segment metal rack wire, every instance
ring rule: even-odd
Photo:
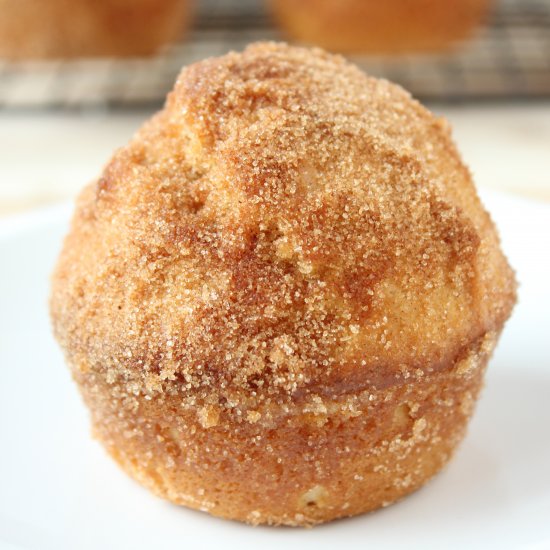
[[[254,40],[277,40],[282,38],[273,25],[261,0],[203,0],[192,31],[184,42],[175,45],[153,58],[121,59],[106,59],[12,63],[0,61],[0,108],[48,106],[109,105],[160,103],[169,89],[182,66],[205,57],[222,54],[230,50],[239,50]],[[499,4],[488,25],[479,31],[474,38],[455,53],[442,55],[411,55],[396,57],[356,57],[352,59],[372,74],[388,78],[403,85],[415,95],[424,99],[449,100],[480,98],[527,97],[550,97],[550,0],[504,0]]]

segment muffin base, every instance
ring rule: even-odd
[[[212,404],[182,411],[177,397],[164,395],[150,399],[132,393],[130,384],[111,382],[81,367],[74,374],[92,414],[94,433],[111,455],[128,474],[159,496],[175,503],[223,517],[258,524],[309,526],[337,518],[356,515],[386,506],[419,488],[446,464],[462,438],[481,387],[485,367],[496,341],[496,333],[490,333],[471,344],[448,368],[393,386],[330,399],[319,395],[309,396],[275,417],[266,410],[236,415]]]
[[[191,9],[188,0],[166,0],[162,2],[151,0],[141,0],[137,1],[121,0],[103,2],[58,0],[43,2],[35,0],[0,0],[0,57],[12,61],[106,57],[127,57],[152,55],[165,45],[177,40],[188,25],[191,15]]]
[[[377,2],[363,0],[348,2],[320,2],[316,0],[271,0],[272,11],[283,29],[296,39],[334,51],[352,53],[395,54],[413,52],[433,52],[449,50],[468,37],[484,22],[492,6],[492,0],[463,0],[448,2],[435,2],[431,0]]]

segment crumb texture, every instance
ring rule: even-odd
[[[184,68],[162,111],[145,124],[128,145],[116,153],[97,182],[84,189],[54,275],[51,306],[54,329],[92,413],[96,433],[123,467],[158,493],[176,502],[254,523],[307,524],[372,509],[411,491],[441,467],[462,435],[480,385],[486,361],[515,300],[514,277],[500,249],[496,231],[451,140],[449,128],[396,85],[366,76],[342,58],[314,50],[265,43]],[[347,501],[335,502],[335,481],[356,487]],[[277,511],[261,495],[261,486],[280,496]],[[389,462],[408,447],[400,473]],[[227,503],[239,493],[237,512],[229,512]],[[395,444],[395,438],[406,431],[408,444]],[[338,457],[336,447],[349,450]]]

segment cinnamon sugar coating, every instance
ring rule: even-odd
[[[176,502],[253,523],[309,524],[365,511],[390,502],[419,486],[444,464],[461,437],[481,383],[483,369],[515,299],[515,279],[499,247],[496,231],[450,138],[449,128],[397,86],[367,76],[338,56],[282,44],[264,43],[184,68],[162,111],[145,124],[128,145],[116,153],[97,182],[83,191],[53,279],[51,307],[54,330],[91,411],[96,434],[125,469],[157,493]],[[348,451],[339,459],[331,443]]]

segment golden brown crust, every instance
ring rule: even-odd
[[[359,393],[328,401],[314,395],[308,402],[268,420],[261,414],[221,419],[214,406],[197,415],[195,410],[182,410],[177,396],[164,396],[162,400],[148,401],[138,396],[130,398],[124,384],[107,385],[100,377],[75,375],[91,411],[96,436],[125,471],[156,494],[173,502],[220,516],[256,524],[312,525],[337,518],[356,515],[392,503],[421,486],[446,464],[463,435],[479,391],[487,360],[496,340],[494,333],[474,344],[466,357],[447,370],[391,389]]]
[[[369,78],[337,56],[278,44],[258,44],[241,53],[211,59],[184,69],[163,110],[144,126],[129,145],[116,153],[98,182],[84,190],[53,279],[52,316],[55,331],[91,409],[98,435],[128,470],[166,497],[193,506],[199,488],[191,470],[208,462],[205,447],[222,449],[224,440],[233,463],[254,437],[273,435],[300,491],[315,478],[286,437],[298,438],[311,429],[314,437],[356,438],[356,456],[371,452],[374,439],[361,439],[367,422],[387,442],[396,438],[383,413],[367,402],[359,405],[362,421],[342,420],[331,414],[335,403],[347,403],[367,394],[386,401],[387,412],[413,400],[431,416],[443,394],[452,396],[447,425],[429,423],[433,431],[417,458],[431,464],[417,473],[415,487],[441,467],[463,431],[467,416],[458,411],[467,394],[475,399],[490,346],[475,352],[484,338],[494,342],[515,301],[515,279],[499,247],[497,234],[450,139],[448,128],[394,84]],[[222,488],[211,512],[250,521],[257,491],[246,483],[267,466],[262,455],[215,482]],[[154,443],[149,431],[156,425],[178,432],[174,440],[182,462],[168,475],[160,465],[167,455]],[[287,514],[264,503],[257,521],[299,523],[291,506]],[[462,360],[474,356],[478,363],[467,383],[453,373]],[[365,483],[350,514],[383,503],[365,498],[371,482]],[[110,404],[115,402],[121,418],[142,435],[125,439]],[[328,421],[317,429],[302,412],[326,408]],[[340,476],[323,450],[317,460],[330,476]],[[318,517],[319,522],[344,513],[330,503]],[[242,497],[242,506],[231,515],[227,502]],[[281,501],[289,506],[296,493]],[[392,499],[408,492],[395,490]]]
[[[118,57],[151,55],[161,47],[178,39],[189,21],[190,9],[188,0],[32,0],[0,0],[0,57],[12,60],[109,56]]]
[[[488,0],[404,0],[276,0],[271,0],[272,11],[283,29],[293,38],[335,51],[365,53],[393,53],[431,51],[446,49],[467,38],[486,18],[493,1]]]

